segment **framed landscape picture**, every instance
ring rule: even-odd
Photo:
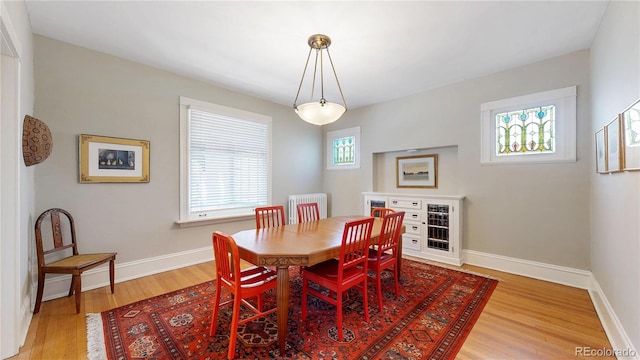
[[[133,183],[145,183],[150,181],[149,176],[150,142],[146,140],[127,139],[83,134],[79,138],[79,179],[81,183],[106,183],[110,182]]]
[[[437,188],[437,166],[438,154],[431,154],[429,155],[420,155],[401,157],[396,157],[396,182],[398,188]]]

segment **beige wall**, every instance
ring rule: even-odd
[[[174,224],[179,214],[179,95],[267,115],[273,117],[273,203],[286,204],[288,194],[322,192],[322,156],[321,129],[300,120],[290,108],[229,91],[212,85],[43,37],[35,36],[36,116],[49,124],[55,142],[51,158],[36,168],[36,210],[40,212],[52,207],[68,209],[76,218],[81,252],[118,251],[118,264],[210,246],[212,230],[233,232],[254,227],[254,221],[248,221],[187,228],[180,228]],[[78,179],[78,134],[89,134],[151,140],[150,184],[79,184]]]
[[[589,270],[589,176],[591,172],[591,157],[589,61],[589,51],[581,51],[564,56],[456,84],[408,97],[347,112],[343,119],[328,127],[327,131],[356,126],[362,127],[362,165],[360,170],[325,171],[325,190],[333,195],[332,211],[334,215],[362,212],[362,191],[398,191],[389,176],[391,159],[408,149],[424,149],[424,153],[443,152],[439,167],[439,189],[402,190],[410,193],[466,196],[463,236],[463,248],[493,254],[580,269]],[[480,103],[565,87],[577,85],[577,163],[480,166]],[[378,180],[381,175],[386,176],[383,181]]]
[[[596,279],[636,349],[640,349],[640,172],[627,172],[603,175],[599,175],[591,171],[591,254],[591,269]],[[592,79],[592,109],[591,134],[600,129],[615,116],[640,97],[640,2],[611,1],[591,49]],[[590,169],[595,169],[595,161],[591,159]]]

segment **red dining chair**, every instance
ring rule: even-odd
[[[402,224],[405,212],[403,211],[386,214],[383,218],[379,239],[377,245],[377,249],[370,248],[368,255],[367,268],[375,272],[377,288],[378,304],[380,311],[382,311],[382,296],[381,275],[383,270],[388,269],[392,269],[393,273],[393,277],[395,284],[395,293],[396,299],[399,295],[399,285],[397,279],[397,254]]]
[[[373,208],[371,212],[371,216],[374,217],[382,218],[386,215],[395,212],[396,211],[390,208],[386,208],[376,207],[378,208]]]
[[[231,236],[215,231],[212,236],[216,270],[216,292],[211,325],[209,334],[211,337],[215,333],[219,308],[228,304],[233,303],[232,317],[229,342],[228,359],[234,359],[238,326],[276,312],[277,307],[263,311],[263,294],[272,289],[276,289],[277,273],[268,267],[260,266],[254,266],[240,271],[240,258],[238,248],[234,240]],[[233,299],[221,303],[221,293],[222,287],[232,294]],[[245,306],[255,314],[240,319],[241,304]],[[257,307],[246,300],[257,296]]]
[[[313,203],[309,203],[297,204],[298,223],[304,223],[314,221],[316,221],[320,219],[318,204],[315,202]]]
[[[257,229],[275,227],[286,225],[285,220],[284,208],[281,204],[276,206],[261,207],[255,208],[256,226]]]
[[[303,268],[302,309],[302,319],[305,320],[307,315],[307,294],[310,294],[337,307],[337,317],[338,341],[344,341],[343,329],[342,294],[352,287],[359,286],[362,293],[365,321],[369,322],[367,287],[367,258],[374,218],[366,218],[345,223],[339,259],[331,259],[312,266]],[[309,283],[314,283],[320,286],[319,290],[311,287]],[[329,290],[329,296],[323,293],[322,288]]]
[[[395,213],[395,210],[394,210],[390,208],[379,207],[375,207],[377,208],[372,208],[371,212],[371,216],[375,218],[382,218],[386,215],[388,214]],[[373,249],[377,249],[377,245],[371,245],[372,250]]]

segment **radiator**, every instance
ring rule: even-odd
[[[327,193],[316,193],[314,194],[308,194],[290,195],[289,198],[288,210],[289,218],[289,224],[297,224],[297,204],[306,203],[310,203],[317,202],[319,210],[320,218],[323,219],[327,217]]]

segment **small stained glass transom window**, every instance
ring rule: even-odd
[[[555,116],[556,109],[554,105],[548,105],[532,108],[506,112],[496,114],[495,118],[496,124],[496,156],[503,156],[555,153]]]
[[[355,155],[355,136],[348,136],[344,137],[337,138],[333,140],[333,163],[335,166],[350,165],[354,165],[356,156]]]

